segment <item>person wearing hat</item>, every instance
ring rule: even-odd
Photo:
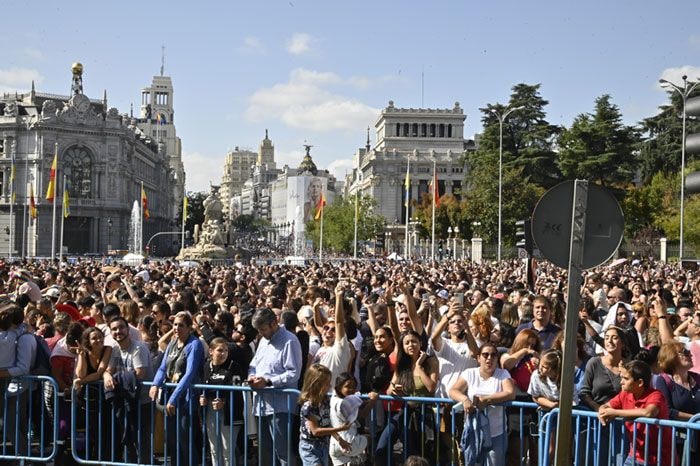
[[[30,298],[31,302],[36,303],[41,299],[41,291],[38,285],[33,280],[31,273],[26,269],[19,269],[14,273],[14,277],[17,281],[18,285],[17,290],[17,296],[25,294]]]

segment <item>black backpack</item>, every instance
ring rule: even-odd
[[[36,343],[36,353],[34,361],[30,371],[30,375],[47,376],[51,375],[51,369],[50,360],[51,352],[44,338],[35,334],[26,332],[17,337],[17,343],[22,336],[28,335],[35,339]]]

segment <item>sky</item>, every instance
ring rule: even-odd
[[[99,100],[106,88],[109,104],[126,113],[132,103],[138,113],[141,92],[160,71],[163,45],[165,49],[165,74],[173,79],[176,128],[182,144],[188,191],[208,190],[209,183],[219,184],[226,152],[236,147],[256,150],[267,129],[275,147],[277,165],[297,166],[303,157],[303,143],[313,144],[312,155],[317,165],[341,177],[351,168],[352,154],[365,145],[368,125],[375,143],[374,123],[390,99],[401,108],[451,108],[458,100],[466,115],[464,136],[471,137],[482,130],[480,109],[490,103],[506,103],[515,83],[541,84],[540,95],[550,103],[545,109],[550,123],[569,126],[577,114],[593,111],[595,97],[609,93],[629,125],[654,114],[668,98],[657,82],[662,77],[681,84],[681,75],[700,80],[700,1],[528,1],[358,0],[339,2],[334,0],[182,1],[154,2],[22,1],[2,1],[3,33],[0,43],[0,92],[28,90],[33,79],[39,92],[69,94],[72,62],[79,61],[84,65],[84,92]]]

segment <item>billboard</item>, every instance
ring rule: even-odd
[[[328,198],[327,183],[327,179],[322,177],[310,176],[299,176],[287,178],[287,222],[294,222],[296,231],[301,232],[305,231],[305,227],[306,223],[313,220],[316,213],[316,209],[319,204],[322,194],[325,193],[327,205],[332,200]]]

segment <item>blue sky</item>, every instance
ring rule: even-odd
[[[424,106],[449,109],[458,100],[467,115],[465,134],[470,137],[481,130],[479,107],[507,100],[514,83],[542,83],[541,95],[551,103],[546,109],[551,123],[569,125],[577,114],[592,110],[594,98],[608,92],[630,124],[654,113],[667,97],[657,84],[660,76],[679,82],[681,74],[700,79],[700,2],[602,1],[573,2],[559,1],[321,1],[133,2],[41,1],[30,2],[3,1],[3,35],[0,50],[0,91],[28,90],[32,78],[40,91],[67,94],[70,87],[70,64],[77,60],[85,65],[84,84],[86,94],[99,99],[106,88],[110,104],[125,113],[132,102],[138,108],[140,91],[159,72],[162,44],[166,47],[165,72],[173,78],[176,127],[182,140],[188,190],[205,190],[210,182],[219,183],[225,152],[235,146],[256,149],[267,128],[276,148],[278,164],[298,165],[305,140],[316,147],[311,151],[318,165],[341,175],[350,167],[350,160],[357,147],[364,146],[367,126],[373,126],[379,111],[392,99],[398,107],[421,107],[421,75],[424,71]]]

